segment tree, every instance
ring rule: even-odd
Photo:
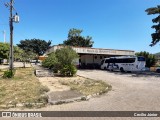
[[[65,48],[57,49],[55,53],[59,63],[59,70],[61,74],[61,75],[66,76],[74,76],[72,75],[76,74],[77,70],[74,64],[74,61],[77,57],[78,59],[78,54],[70,47],[63,47]]]
[[[23,62],[23,67],[25,67],[25,62],[30,59],[34,58],[36,55],[36,54],[31,51],[25,51],[17,46],[13,46],[14,48],[14,54],[13,52],[14,56],[14,60],[19,60]],[[0,59],[9,59],[9,57],[10,47],[8,43],[0,43]]]
[[[30,51],[25,51],[18,47],[19,46],[14,46],[14,60],[20,60],[23,64],[24,69],[25,68],[25,64],[27,61],[28,63],[30,59],[31,60],[35,58],[36,54],[34,52]]]
[[[85,37],[81,36],[81,32],[82,34],[83,30],[76,29],[72,28],[74,29],[70,29],[68,35],[68,39],[63,42],[64,45],[74,46],[87,47],[92,47],[94,42],[92,41],[92,37],[89,36]]]
[[[159,14],[158,17],[157,17],[153,19],[152,20],[153,23],[157,23],[157,25],[152,25],[154,26],[150,27],[156,30],[154,34],[153,32],[151,35],[152,37],[152,41],[150,45],[151,46],[153,46],[157,44],[160,40],[160,5],[156,6],[158,7],[154,7],[146,9],[145,12],[147,12],[148,15],[155,14]]]
[[[42,66],[45,67],[51,68],[50,69],[55,67],[56,65],[57,63],[58,65],[58,60],[54,52],[50,54],[49,54],[47,58],[42,62]]]
[[[8,43],[1,43],[0,41],[0,58],[5,59],[9,59],[9,48],[10,50],[9,45]]]
[[[141,56],[145,57],[146,61],[146,67],[150,67],[154,65],[155,65],[156,61],[156,59],[155,55],[149,53],[149,52],[144,51],[142,52],[137,52],[136,54],[137,56]]]
[[[73,63],[74,61],[73,60],[77,58],[78,58],[78,54],[75,52],[77,51],[75,51],[70,47],[63,47],[65,48],[57,49],[55,53],[58,60],[61,64],[62,65],[74,64]]]
[[[70,47],[66,47],[62,48],[55,51],[57,52],[49,54],[47,58],[42,62],[42,66],[47,67],[54,70],[54,72],[60,71],[60,74],[64,76],[74,76],[72,75],[76,74],[77,70],[74,64],[74,61],[77,57],[78,59],[78,54]]]
[[[34,57],[35,59],[36,54],[34,52],[30,51],[26,51],[22,50],[20,54],[20,61],[24,62],[23,63],[23,67],[25,68],[25,63],[28,62],[28,61],[33,59]]]
[[[17,46],[14,46],[14,60],[16,60],[16,61],[21,59],[23,51],[22,49]]]
[[[43,55],[46,51],[46,50],[50,48],[51,43],[50,39],[47,43],[45,40],[36,39],[32,39],[28,40],[30,39],[24,39],[26,40],[22,40],[19,42],[21,43],[16,45],[25,51],[31,51],[40,56],[41,55]]]

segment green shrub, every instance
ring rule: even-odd
[[[64,46],[64,48],[58,49],[56,50],[55,54],[58,60],[62,66],[72,64],[75,59],[78,58],[78,54],[75,52],[77,51],[75,51],[70,47],[68,47]]]
[[[78,54],[70,47],[64,46],[63,48],[59,49],[57,49],[55,53],[57,58],[59,62],[58,70],[59,70],[61,75],[66,76],[72,76],[76,74],[77,70],[75,66],[73,64],[74,60],[78,58]]]
[[[70,65],[69,68],[71,75],[72,76],[76,74],[77,72],[77,67],[76,69],[75,65]]]
[[[71,76],[75,75],[77,71],[76,67],[72,64],[70,65],[64,65],[60,70],[60,74],[64,76]]]
[[[53,71],[54,73],[58,73],[58,72],[62,67],[62,66],[58,61],[54,66]]]
[[[70,47],[65,47],[64,45],[64,48],[58,49],[57,49],[55,53],[48,54],[50,55],[42,62],[42,66],[45,67],[52,69],[53,69],[53,72],[56,73],[60,72],[61,75],[66,76],[72,76],[76,74],[77,70],[75,66],[73,64],[74,60],[78,58],[78,54]]]
[[[3,77],[4,78],[12,78],[14,76],[15,70],[8,70],[4,72]]]
[[[51,53],[42,63],[42,66],[45,67],[50,68],[50,69],[55,67],[55,63],[56,65],[58,63],[58,59],[56,57],[55,53]]]

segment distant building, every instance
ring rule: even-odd
[[[135,54],[135,52],[131,50],[122,50],[108,49],[96,48],[82,47],[78,47],[72,46],[72,49],[76,51],[78,53],[79,57],[80,58],[76,61],[75,61],[77,65],[81,65],[83,67],[91,68],[95,67],[93,68],[99,67],[102,59],[105,58],[115,56],[134,56]],[[43,55],[47,55],[51,53],[57,51],[55,50],[60,49],[64,47],[65,46],[54,45],[56,46],[54,46],[47,50],[45,54]]]

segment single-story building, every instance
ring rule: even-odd
[[[132,50],[123,50],[109,49],[95,48],[83,47],[79,47],[71,46],[73,50],[75,50],[77,54],[78,52],[79,58],[79,59],[75,61],[76,65],[80,65],[83,68],[99,68],[101,61],[104,58],[116,56],[134,56],[135,54],[136,53]],[[56,45],[47,50],[45,54],[44,55],[45,57],[48,53],[49,54],[56,51],[58,49],[60,49],[64,47],[65,46]]]

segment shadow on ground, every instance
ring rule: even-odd
[[[130,75],[132,77],[160,77],[160,73],[152,72],[121,72],[113,71],[115,72],[111,72],[117,75]]]

